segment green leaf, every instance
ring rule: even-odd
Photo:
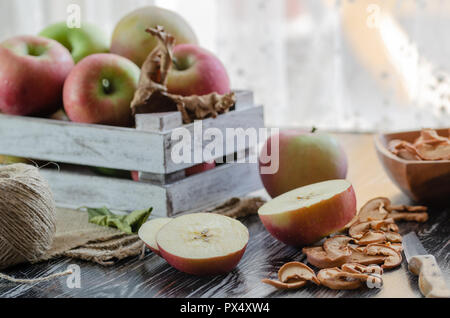
[[[111,212],[108,208],[104,207],[100,208],[90,208],[86,207],[89,218],[89,222],[95,224],[102,226],[116,228],[128,234],[136,234],[141,226],[146,222],[150,215],[153,209],[152,207],[146,210],[137,210],[127,215],[117,215]]]

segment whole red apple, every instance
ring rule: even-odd
[[[0,44],[0,111],[7,114],[16,115],[47,115],[56,111],[62,105],[62,94],[64,82],[74,65],[70,52],[63,46],[54,40],[33,36],[20,36],[6,40]]]
[[[169,74],[167,86],[168,92],[184,96],[197,95],[204,95],[215,92],[221,94],[225,94],[230,92],[230,81],[226,69],[220,60],[212,53],[194,44],[182,44],[175,46],[173,54],[174,56],[174,64]]]
[[[134,63],[127,59],[118,55],[112,54],[95,54],[87,57],[80,61],[73,69],[70,73],[64,86],[64,108],[69,118],[74,122],[123,126],[129,126],[132,121],[130,104],[137,87],[140,70]]]
[[[317,132],[308,132],[301,130],[285,130],[276,135],[271,136],[266,142],[261,151],[259,164],[261,173],[261,167],[278,166],[278,170],[273,173],[261,174],[262,181],[269,195],[273,198],[294,189],[307,185],[323,181],[337,179],[345,179],[347,174],[347,158],[345,153],[336,139],[330,135]],[[279,149],[275,148],[274,138],[279,138]],[[262,159],[265,154],[272,159],[268,162]],[[274,151],[278,151],[278,157]]]

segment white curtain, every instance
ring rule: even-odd
[[[257,102],[265,105],[266,125],[278,127],[315,127],[335,130],[358,131],[399,130],[412,128],[450,126],[450,39],[447,34],[450,27],[450,1],[372,0],[339,1],[333,0],[0,0],[0,40],[19,34],[36,34],[49,23],[66,20],[68,4],[80,4],[83,20],[95,23],[110,33],[120,18],[137,7],[153,4],[174,10],[186,18],[197,33],[201,45],[217,54],[229,71],[233,87],[239,89],[250,89],[254,91]]]

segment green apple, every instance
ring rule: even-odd
[[[149,54],[158,44],[157,39],[145,32],[146,28],[153,28],[157,26],[163,26],[166,31],[176,38],[176,44],[181,44],[188,43],[197,44],[197,38],[191,26],[179,15],[175,12],[154,6],[147,6],[136,10],[130,13],[120,20],[113,33],[111,44],[111,52],[125,57],[131,60],[137,65],[141,67],[143,63]]]
[[[81,28],[69,28],[65,22],[60,22],[49,26],[42,31],[41,31],[39,35],[47,38],[50,38],[57,41],[66,47],[70,51],[75,62],[76,63],[87,56],[97,53],[107,53],[109,50],[109,41],[105,33],[101,29],[94,25],[85,23],[82,24]]]
[[[27,159],[18,157],[11,156],[5,155],[0,155],[0,165],[5,165],[19,163],[27,163]]]
[[[292,129],[294,130],[285,130],[276,135],[271,136],[267,141],[262,149],[260,159],[260,167],[278,167],[278,170],[268,173],[264,173],[260,168],[261,178],[264,186],[269,194],[273,198],[294,189],[319,182],[336,179],[345,179],[347,174],[347,159],[346,155],[338,141],[330,135],[314,131],[310,132]],[[276,147],[276,138],[278,138],[279,144],[279,148]],[[270,158],[267,163],[266,158]],[[266,154],[268,157],[264,158]]]

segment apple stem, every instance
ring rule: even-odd
[[[112,91],[112,87],[111,82],[107,79],[102,79],[102,83],[103,89],[105,93],[106,94],[110,94]]]

